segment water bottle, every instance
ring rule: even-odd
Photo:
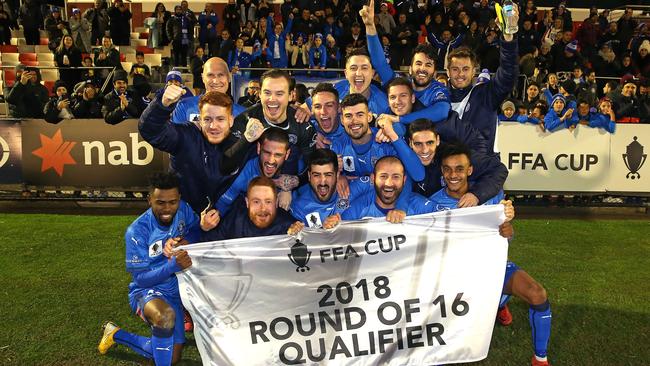
[[[514,16],[514,6],[512,0],[505,0],[503,3],[502,13],[504,21],[505,29],[503,30],[505,34],[515,34],[518,30],[518,25],[516,20]]]

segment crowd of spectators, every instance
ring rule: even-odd
[[[575,19],[563,2],[544,12],[538,11],[533,0],[522,3],[518,36],[520,81],[510,100],[514,108],[502,109],[502,120],[539,124],[541,129],[551,129],[562,125],[568,128],[578,123],[588,124],[577,111],[580,104],[591,113],[597,112],[612,118],[607,122],[643,122],[650,119],[649,83],[650,75],[650,33],[647,23],[635,21],[632,9],[626,9],[619,19],[610,22],[610,11],[592,7],[586,19]],[[204,89],[199,73],[208,57],[217,56],[225,60],[232,72],[255,77],[260,73],[241,71],[251,67],[272,68],[282,67],[295,68],[294,75],[333,76],[338,74],[322,70],[342,68],[346,58],[354,49],[366,47],[366,39],[358,12],[363,3],[352,1],[319,1],[287,0],[276,9],[265,0],[230,0],[219,15],[212,4],[207,3],[202,11],[195,13],[184,0],[171,12],[160,2],[144,23],[150,29],[148,45],[155,48],[171,46],[172,66],[187,67],[194,76],[193,90],[196,95]],[[63,19],[60,8],[43,6],[38,0],[27,0],[15,11],[9,6],[0,9],[0,42],[8,42],[10,30],[22,26],[27,44],[39,44],[38,28],[46,30],[52,52],[66,88],[71,91],[90,80],[94,86],[102,84],[110,69],[94,70],[66,69],[81,66],[113,67],[121,71],[120,53],[114,46],[129,45],[131,12],[121,0],[96,0],[94,6],[82,12],[75,8],[67,20]],[[394,70],[408,65],[411,51],[417,44],[427,42],[435,47],[438,58],[437,72],[444,72],[447,53],[460,46],[467,46],[479,55],[480,66],[486,74],[494,73],[499,66],[499,29],[496,24],[494,3],[486,0],[470,1],[441,0],[436,2],[410,0],[395,2],[375,2],[375,23],[387,60]],[[139,53],[137,61],[128,72],[134,84],[151,82],[151,71]],[[553,95],[564,94],[564,108],[555,110]]]

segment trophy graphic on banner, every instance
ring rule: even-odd
[[[248,293],[252,279],[252,275],[243,273],[242,264],[241,259],[237,258],[233,255],[229,256],[225,256],[222,254],[214,254],[206,253],[195,265],[195,275],[198,282],[206,291],[208,295],[205,301],[210,307],[210,323],[212,327],[217,327],[221,328],[228,327],[234,329],[238,328],[240,324],[239,320],[234,313],[236,309],[243,301]]]
[[[646,159],[647,155],[643,153],[644,151],[644,146],[640,144],[637,140],[637,136],[633,136],[633,140],[626,148],[626,153],[622,155],[624,162],[629,171],[626,176],[627,179],[637,179],[641,177],[639,171],[642,167]]]

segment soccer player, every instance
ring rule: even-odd
[[[217,91],[225,94],[229,93],[231,75],[227,63],[222,59],[218,57],[212,57],[206,61],[203,66],[202,79],[206,89],[206,93],[212,91]],[[182,99],[175,107],[171,119],[173,123],[182,124],[190,122],[199,122],[200,113],[199,102],[201,95],[191,97]],[[235,117],[244,111],[245,107],[233,103],[232,110],[233,117]]]
[[[404,189],[407,178],[404,165],[396,156],[384,156],[376,162],[374,171],[371,175],[370,179],[374,185],[374,193],[372,190],[356,197],[350,203],[350,207],[343,212],[340,217],[345,220],[353,220],[368,217],[386,217],[389,222],[401,222],[406,215],[413,215],[433,212],[433,203],[417,193],[413,193],[408,196],[408,209],[405,211],[398,209],[397,204],[398,200]]]
[[[409,125],[407,137],[411,148],[417,155],[425,169],[425,179],[414,184],[413,191],[429,197],[442,188],[442,177],[440,165],[440,160],[436,158],[436,151],[442,138],[437,132],[437,127],[443,127],[446,122],[435,124],[428,120],[422,119],[416,121]],[[500,161],[496,155],[473,151],[471,158],[474,173],[471,178],[472,185],[459,201],[458,207],[469,207],[482,204],[499,193],[502,189],[508,174],[508,170]],[[459,121],[460,125],[471,128],[463,122]],[[446,141],[460,140],[451,138]]]
[[[333,86],[337,89],[341,101],[349,94],[361,94],[368,100],[367,104],[370,112],[376,115],[385,113],[389,110],[384,91],[375,85],[371,83],[374,75],[375,71],[371,63],[370,57],[365,49],[355,49],[349,55],[346,60],[345,70],[344,74],[346,79],[338,82]]]
[[[500,64],[495,76],[488,81],[473,85],[473,78],[479,68],[479,63],[475,53],[466,47],[458,47],[447,54],[447,74],[449,75],[450,93],[452,109],[457,112],[462,120],[474,126],[486,140],[491,150],[496,151],[495,139],[498,122],[498,109],[514,87],[519,74],[518,63],[518,44],[516,35],[503,33],[503,39],[499,40]],[[519,16],[518,6],[514,4],[514,12],[513,21],[517,23]]]
[[[383,123],[381,132],[391,143],[379,143],[375,141],[378,130],[368,126],[373,117],[369,110],[367,98],[360,94],[350,94],[345,97],[341,103],[342,113],[342,122],[347,135],[332,142],[331,149],[342,157],[342,170],[345,175],[353,177],[369,176],[373,171],[375,162],[385,155],[397,155],[403,161],[410,178],[415,181],[421,181],[424,177],[424,170],[417,157],[400,136],[403,129],[402,125],[398,123],[394,124],[389,122]]]
[[[288,212],[277,207],[277,189],[273,181],[265,176],[258,176],[251,180],[248,186],[245,202],[246,206],[239,206],[225,216],[222,223],[219,217],[211,217],[202,214],[201,221],[201,227],[203,231],[200,241],[207,241],[224,240],[238,238],[288,234],[294,234],[288,229],[297,222]]]
[[[261,84],[260,103],[249,108],[235,119],[232,131],[234,136],[240,138],[243,134],[248,123],[252,120],[261,122],[263,128],[273,127],[283,129],[288,133],[291,146],[291,153],[282,173],[295,174],[304,170],[304,165],[301,160],[308,157],[314,149],[316,132],[310,123],[298,123],[296,119],[296,109],[289,108],[290,86],[291,80],[287,72],[281,70],[273,69],[265,72],[261,77]]]
[[[132,310],[151,326],[151,337],[139,336],[125,331],[111,322],[104,324],[103,335],[98,347],[99,353],[104,354],[116,343],[127,346],[139,354],[154,361],[156,365],[169,365],[176,362],[180,359],[185,340],[182,307],[176,273],[190,266],[192,262],[186,251],[180,250],[167,257],[163,255],[163,247],[172,242],[195,242],[199,235],[199,219],[188,204],[181,200],[178,177],[170,173],[161,173],[152,178],[148,198],[150,208],[132,223],[128,228],[125,235],[126,249],[126,269],[132,276],[132,281],[129,285],[129,302]]]
[[[311,97],[312,99],[312,117],[311,122],[317,132],[316,147],[323,148],[331,146],[332,142],[339,139],[346,133],[340,121],[340,108],[338,91],[329,83],[319,83],[312,91]]]
[[[174,159],[173,169],[181,176],[181,193],[188,204],[198,213],[202,212],[209,200],[213,202],[227,189],[234,178],[232,174],[238,170],[248,152],[248,141],[256,141],[264,130],[259,122],[252,121],[246,126],[245,139],[238,140],[229,134],[233,121],[232,112],[232,100],[225,94],[214,91],[204,94],[199,100],[200,116],[199,126],[192,124],[174,124],[168,122],[174,105],[182,97],[183,89],[175,85],[168,85],[162,97],[153,100],[140,118],[139,131],[143,138],[155,147],[172,155]]]
[[[426,118],[435,122],[445,120],[451,108],[449,98],[449,92],[446,87],[435,79],[435,61],[437,57],[433,47],[429,44],[419,44],[414,50],[409,72],[413,89],[417,98],[426,108],[399,116],[399,122],[407,124],[419,118]],[[391,68],[386,59],[381,42],[378,36],[374,20],[374,0],[370,0],[370,3],[362,8],[359,13],[366,27],[366,34],[371,61],[384,85],[398,76]]]
[[[276,184],[282,193],[291,195],[290,191],[298,185],[298,176],[286,176],[280,177],[279,173],[285,161],[290,155],[290,146],[288,134],[283,130],[275,128],[270,128],[265,131],[257,142],[257,150],[258,156],[248,161],[241,172],[230,187],[219,199],[215,206],[219,215],[225,216],[240,195],[245,195],[248,185],[253,178],[263,175],[269,178],[278,180],[278,184]],[[282,206],[288,209],[288,204]]]
[[[517,296],[529,304],[529,320],[532,330],[534,354],[531,362],[532,366],[544,366],[549,365],[547,358],[547,348],[551,330],[551,313],[550,306],[545,289],[528,274],[512,262],[507,262],[502,297],[497,315],[498,322],[503,325],[509,325],[512,321],[512,316],[507,306],[507,301],[511,295]],[[442,167],[442,172],[446,186],[430,198],[435,202],[436,210],[457,208],[459,200],[469,191],[471,185],[469,179],[473,172],[470,150],[465,146],[458,144],[447,144],[439,149],[438,154]],[[485,202],[485,204],[496,204],[500,202],[500,198],[496,197]]]
[[[341,213],[349,207],[349,199],[338,194],[337,187],[339,168],[337,155],[330,149],[316,149],[310,157],[308,169],[309,185],[304,185],[294,192],[290,212],[296,219],[300,220],[309,227],[315,228],[322,227],[327,217]],[[349,197],[356,197],[372,190],[372,183],[368,180],[357,179],[349,182]]]

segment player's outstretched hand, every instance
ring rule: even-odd
[[[346,177],[343,175],[339,173],[338,176],[336,188],[338,193],[339,197],[344,199],[348,199],[350,194],[349,183]]]
[[[319,132],[318,131],[316,138],[316,147],[319,148],[328,148],[328,146],[330,146],[332,142],[322,134]]]
[[[511,240],[514,234],[514,229],[511,223],[509,222],[505,222],[499,226],[499,234],[503,237],[509,240]]]
[[[300,222],[301,221],[296,221],[288,228],[287,233],[287,234],[292,236],[296,235],[305,227],[304,223]]]
[[[309,121],[311,117],[311,113],[309,109],[307,108],[306,104],[304,104],[296,108],[295,115],[295,120],[299,123],[304,123],[309,122]]]
[[[506,216],[505,222],[510,222],[515,216],[515,210],[511,200],[501,200],[499,203],[504,205],[504,212]]]
[[[291,204],[292,197],[290,191],[282,191],[278,193],[278,206],[283,209],[288,211]]]
[[[192,265],[192,261],[188,253],[184,250],[179,250],[175,252],[174,251],[173,256],[176,257],[176,262],[180,268],[184,270]]]
[[[212,210],[202,212],[201,215],[200,226],[203,231],[208,231],[213,229],[219,224],[220,220],[220,216],[219,211],[215,209],[210,209]]]
[[[323,224],[323,229],[331,229],[337,226],[341,221],[341,215],[337,213],[326,218],[325,222]]]
[[[406,212],[405,212],[401,210],[395,209],[390,211],[389,211],[386,216],[386,220],[394,224],[403,222],[403,221],[406,216]]]
[[[458,208],[473,207],[477,206],[479,202],[479,200],[473,193],[469,192],[468,192],[461,196],[457,206]]]
[[[171,85],[167,86],[162,97],[162,104],[167,107],[177,102],[186,92],[186,90],[179,86],[171,84]]]
[[[247,123],[245,133],[244,131],[244,136],[248,142],[253,142],[257,140],[261,136],[265,129],[263,125],[259,119],[255,118],[249,118]]]

